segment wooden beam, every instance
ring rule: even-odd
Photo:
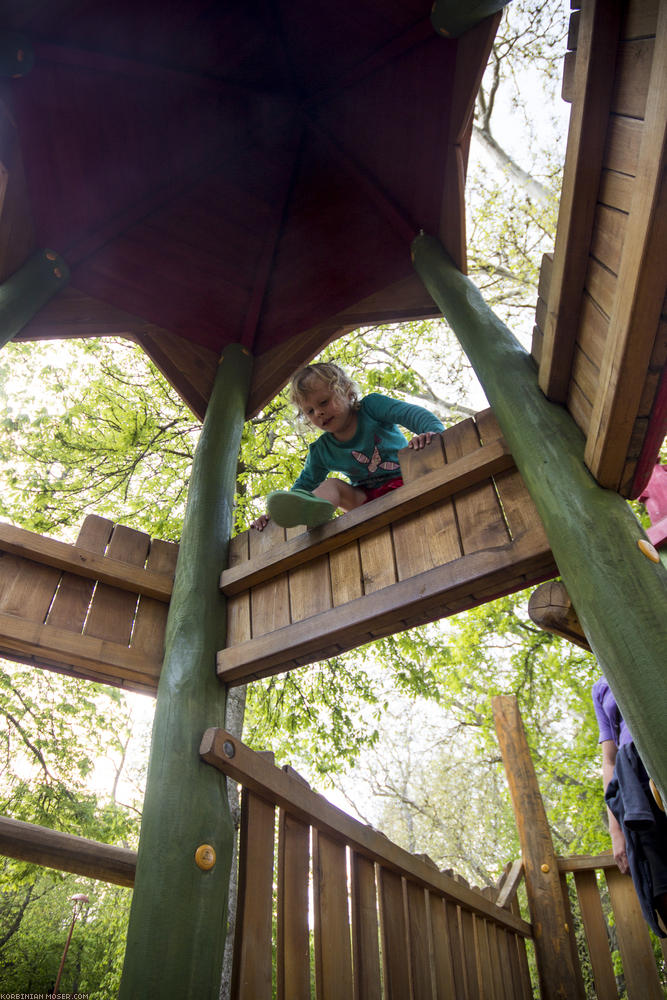
[[[582,12],[579,28],[575,72],[575,92],[568,135],[563,186],[560,203],[553,264],[539,373],[539,383],[547,398],[560,402],[566,401],[592,231],[607,131],[609,109],[614,85],[617,47],[623,3],[618,0],[590,0]]]
[[[591,649],[566,588],[561,581],[550,581],[540,585],[531,595],[528,607],[529,616],[540,628],[567,639],[590,652]]]
[[[251,559],[223,572],[220,581],[221,590],[228,596],[239,593],[287,570],[311,561],[323,553],[335,550],[351,541],[490,478],[515,466],[504,441],[499,440],[486,445],[472,453],[447,465],[440,470],[429,473],[368,505],[360,507],[314,530],[306,531],[258,557]]]
[[[616,490],[620,488],[626,459],[641,401],[666,291],[665,258],[667,251],[667,181],[664,176],[667,157],[667,6],[663,3],[660,7],[637,172],[614,300],[599,378],[599,385],[589,426],[585,454],[586,463],[601,485]]]
[[[644,556],[638,544],[646,536],[627,503],[617,493],[599,487],[583,463],[584,439],[566,408],[547,401],[540,390],[532,360],[503,323],[491,311],[473,284],[456,270],[433,237],[420,237],[414,243],[415,265],[457,335],[476,372],[544,526],[559,572],[576,608],[590,646],[601,664],[624,717],[634,735],[642,758],[663,796],[667,787],[667,748],[664,738],[664,719],[667,714],[667,688],[664,683],[665,649],[667,645],[667,570]]]
[[[402,629],[413,618],[423,623],[454,612],[447,606],[463,599],[467,607],[475,605],[475,592],[494,588],[503,594],[502,577],[506,572],[514,579],[517,575],[541,571],[541,579],[553,575],[555,568],[542,532],[528,532],[516,541],[487,551],[476,552],[309,618],[220,651],[217,658],[218,677],[225,683],[237,684],[267,676],[322,658],[329,648],[339,652]]]
[[[0,650],[11,658],[14,654],[39,666],[42,659],[49,668],[62,664],[66,671],[107,684],[155,694],[161,665],[159,661],[150,661],[143,652],[137,652],[126,646],[113,642],[51,626],[25,620],[10,614],[0,613]]]
[[[142,594],[168,604],[171,597],[173,579],[171,575],[152,571],[109,557],[100,555],[79,546],[63,542],[8,524],[0,523],[0,550],[22,558],[63,570],[137,594]]]
[[[136,864],[136,851],[102,843],[28,823],[0,816],[0,854],[19,860],[80,875],[123,886],[133,886]]]
[[[457,0],[435,0],[432,8],[431,21],[436,32],[441,36],[457,38],[479,25],[483,20],[501,11],[510,0],[481,0],[463,5]]]
[[[444,897],[523,936],[531,936],[531,926],[508,911],[501,910],[484,897],[441,872],[433,865],[399,847],[369,826],[360,822],[310,789],[307,784],[266,760],[224,729],[209,728],[204,734],[199,748],[202,759],[259,796],[273,803],[302,822],[317,829],[334,840],[348,844],[358,853],[425,887],[433,888]]]
[[[592,856],[585,855],[565,857],[558,857],[557,860],[560,873],[583,871],[590,871],[601,870],[618,867],[612,853],[608,852],[600,855]]]
[[[493,698],[494,721],[509,785],[522,852],[528,901],[534,933],[533,937],[540,985],[540,996],[547,1000],[574,1000],[583,996],[572,958],[566,915],[562,896],[559,870],[547,819],[516,698],[512,696],[498,696]]]

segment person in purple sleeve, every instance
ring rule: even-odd
[[[606,680],[602,678],[593,686],[592,695],[599,729],[602,754],[603,781],[608,812],[610,833],[614,858],[621,873],[631,875],[644,917],[649,925],[659,937],[667,937],[667,818],[651,790],[650,779],[638,754],[631,734],[621,714],[613,694]]]

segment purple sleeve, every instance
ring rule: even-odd
[[[593,703],[598,723],[600,737],[599,742],[610,740],[616,742],[615,734],[612,720],[608,716],[605,706],[605,696],[611,693],[605,680],[601,679],[594,684],[592,691]]]

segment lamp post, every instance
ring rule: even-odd
[[[72,918],[67,939],[65,945],[52,995],[53,997],[57,994],[62,973],[67,953],[70,943],[74,927],[77,917],[81,911],[83,904],[89,902],[89,898],[86,894],[80,893],[70,897],[70,901],[74,903]]]

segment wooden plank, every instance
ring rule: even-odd
[[[354,541],[345,546],[334,550],[329,553],[329,564],[333,607],[361,597],[363,593],[363,588],[360,551],[358,542]]]
[[[137,595],[98,582],[84,628],[84,634],[117,642],[122,645],[129,645],[137,604]],[[131,564],[143,567],[147,556],[150,538],[146,533],[137,531],[122,525],[115,525],[107,551],[109,556]]]
[[[614,90],[611,107],[615,113],[640,119],[645,117],[645,110],[648,93],[651,85],[650,80],[651,66],[657,43],[652,37],[624,42],[619,48],[618,60]]]
[[[644,124],[642,120],[616,115],[610,117],[603,162],[605,168],[634,178],[637,172],[640,146],[644,132]]]
[[[56,627],[69,629],[76,632],[81,632],[87,615],[95,585],[94,579],[80,576],[78,573],[64,572],[59,587],[49,613],[47,624]],[[88,515],[81,526],[77,539],[76,547],[103,556],[113,529],[113,521],[94,515]]]
[[[626,234],[628,216],[624,213],[603,205],[598,205],[595,218],[590,244],[590,252],[596,259],[615,274],[618,274],[621,261]]]
[[[391,528],[385,526],[359,539],[359,546],[363,587],[365,595],[370,595],[395,583],[397,578]]]
[[[144,655],[117,643],[33,622],[24,621],[12,615],[0,613],[0,650],[11,659],[15,653],[28,662],[69,673],[116,686],[155,694],[156,686],[154,665],[149,663]]]
[[[19,860],[124,886],[133,886],[136,866],[136,852],[128,849],[102,843],[6,817],[0,815],[0,854]]]
[[[554,574],[552,569],[544,570],[544,560],[553,567],[541,528],[535,532],[528,531],[513,543],[488,551],[477,552],[396,584],[302,622],[293,623],[290,627],[220,651],[217,660],[218,677],[225,683],[239,683],[289,669],[297,658],[302,664],[318,659],[321,650],[335,644],[346,650],[358,645],[371,627],[374,634],[387,628],[387,632],[401,630],[401,619],[409,620],[417,615],[424,621],[444,617],[449,604],[459,598],[467,599],[478,590],[494,587],[500,593],[503,589],[503,579],[531,572],[531,566],[539,566],[540,578]]]
[[[454,499],[454,506],[460,533],[463,553],[467,554],[504,545],[510,538],[493,484],[488,481],[457,494]],[[475,424],[471,418],[448,429],[444,436],[445,449],[448,459],[454,461],[481,448]]]
[[[617,276],[599,263],[594,257],[589,257],[588,268],[586,279],[586,293],[593,301],[606,319],[608,329],[608,318],[612,310],[616,292]],[[600,361],[602,360],[603,349],[600,354]],[[606,332],[603,341],[606,337]]]
[[[649,365],[666,290],[664,255],[667,244],[667,184],[664,177],[667,139],[667,9],[663,3],[660,9],[645,121],[636,181],[620,267],[616,298],[610,318],[608,336],[601,371],[601,392],[595,402],[585,452],[585,461],[602,486],[618,490],[646,374]]]
[[[406,920],[404,909],[403,881],[399,875],[381,866],[378,873],[378,881],[384,990],[387,1000],[404,1000],[410,996],[409,955]]]
[[[270,522],[263,532],[250,531],[250,560],[247,565],[226,570],[221,575],[221,588],[227,596],[237,593],[273,577],[277,574],[350,542],[386,525],[435,503],[513,466],[513,461],[504,442],[495,441],[458,462],[447,465],[440,473],[436,472],[425,475],[417,481],[354,510],[316,529],[305,532],[281,545],[277,532],[283,531]]]
[[[460,557],[461,553],[460,539],[452,501],[442,501],[421,511],[418,518],[414,516],[395,521],[393,533],[398,579],[404,579]],[[419,451],[408,450],[400,453],[401,468],[405,483],[412,484],[429,474],[441,472],[447,467],[442,435],[438,435],[427,448]]]
[[[61,576],[60,571],[31,560],[0,552],[0,611],[21,620],[41,624],[45,621]]]
[[[322,1000],[349,1000],[353,991],[350,928],[348,916],[346,845],[313,828],[314,947],[317,999]]]
[[[354,1000],[382,1000],[380,965],[378,911],[376,894],[375,869],[373,862],[352,850],[351,855],[352,938],[354,981]]]
[[[232,645],[249,640],[252,636],[250,610],[250,592],[244,592],[227,600],[227,622],[226,645]],[[245,532],[232,538],[230,542],[228,566],[233,567],[248,561],[249,556],[249,533]]]
[[[277,1000],[310,1000],[310,955],[308,913],[309,909],[308,894],[310,867],[310,827],[282,810],[279,815],[277,914]]]
[[[173,575],[143,569],[143,561],[137,565],[136,559],[126,561],[122,556],[115,556],[114,552],[125,552],[126,548],[115,543],[107,556],[101,557],[92,550],[79,545],[72,545],[7,524],[0,524],[0,550],[51,567],[71,572],[77,575],[135,593],[143,593],[150,597],[169,603],[173,582]],[[121,535],[134,529],[125,528]]]
[[[496,1000],[497,991],[495,987],[498,970],[491,958],[488,930],[488,922],[480,918],[475,917],[473,922],[475,939],[475,949],[478,960],[478,971],[481,995],[486,1000]]]
[[[489,922],[487,929],[490,959],[496,972],[494,987],[496,996],[496,1000],[517,1000],[510,993],[511,985],[503,971],[502,960],[498,937],[498,929],[493,923]]]
[[[288,575],[290,606],[290,618],[292,622],[311,617],[332,608],[332,598],[328,556],[325,554],[314,559],[305,564],[290,571]],[[288,529],[286,533],[288,539],[296,534],[301,535],[304,530],[298,528]]]
[[[624,39],[641,38],[655,34],[655,30],[660,0],[634,0],[628,4],[621,35]]]
[[[534,940],[541,992],[544,999],[566,996],[576,998],[582,995],[571,954],[569,937],[564,928],[567,922],[561,891],[560,878],[549,827],[516,698],[496,696],[493,700],[494,719],[511,795],[523,857],[528,902],[534,930]]]
[[[593,0],[583,9],[579,27],[575,71],[573,103],[568,136],[563,187],[560,204],[547,316],[539,374],[539,384],[549,399],[564,402],[566,398],[579,308],[593,223],[600,174],[605,146],[607,122],[614,81],[616,54],[622,4],[612,0]]]
[[[510,934],[517,957],[517,966],[520,985],[516,995],[523,1000],[533,1000],[533,991],[529,968],[526,943],[524,939],[515,934]],[[515,916],[521,915],[518,899],[515,897],[512,902],[511,909]]]
[[[582,997],[586,995],[586,990],[584,982],[579,958],[577,938],[575,932],[575,924],[570,903],[569,888],[567,877],[564,873],[560,872],[561,891],[566,919],[566,928],[569,938],[572,963],[578,984],[579,992]],[[513,949],[513,955],[516,962],[516,951]],[[518,966],[516,972],[518,977]]]
[[[433,955],[432,960],[435,988],[435,996],[440,1000],[456,1000],[455,984],[453,969],[453,962],[445,901],[433,893],[429,893],[430,938],[433,946]]]
[[[262,636],[290,623],[289,606],[289,591],[287,574],[280,571],[273,579],[253,588],[250,599],[251,627],[253,637]],[[270,559],[272,550],[285,542],[285,530],[271,520],[261,533],[253,529],[249,533],[249,541],[250,563],[258,559],[262,564],[265,559]]]
[[[628,213],[630,211],[635,179],[623,173],[606,169],[602,169],[598,199],[600,203],[609,207]]]
[[[469,910],[459,907],[459,924],[461,932],[461,938],[463,957],[465,965],[466,981],[469,1000],[480,1000],[481,996],[478,965],[477,943],[474,926],[473,914]]]
[[[652,948],[647,926],[643,918],[631,877],[622,875],[616,868],[609,868],[604,872],[614,912],[617,938],[623,966],[623,971],[629,1000],[661,1000],[663,995],[659,982]]]
[[[406,881],[406,898],[408,921],[408,934],[411,988],[413,1000],[433,1000],[433,987],[430,956],[431,950],[429,935],[430,926],[427,915],[429,894],[427,890],[410,881]]]
[[[368,859],[433,891],[521,934],[530,934],[530,925],[505,910],[499,909],[482,895],[460,884],[420,858],[405,851],[371,828],[355,819],[311,790],[304,782],[271,765],[226,730],[211,728],[204,735],[200,749],[202,758],[228,776],[271,801],[305,823],[314,826],[331,838],[346,843],[354,850]],[[233,756],[229,757],[223,748],[228,742],[234,748]]]
[[[232,980],[232,995],[240,1000],[272,1000],[272,938],[273,870],[275,824],[275,811],[273,806],[244,787],[242,794],[237,914]]]
[[[469,1000],[470,995],[468,990],[466,965],[464,956],[460,922],[460,907],[446,901],[446,915],[452,958],[452,967],[456,990],[455,995],[457,999]]]
[[[132,648],[145,653],[150,662],[161,664],[164,653],[164,639],[169,605],[141,594],[139,600],[130,644]],[[172,578],[174,573],[178,554],[178,544],[152,538],[146,566],[147,570],[159,573]]]
[[[587,942],[596,993],[600,1000],[616,1000],[618,993],[611,958],[607,927],[602,908],[595,871],[577,871],[574,876],[581,915]]]

